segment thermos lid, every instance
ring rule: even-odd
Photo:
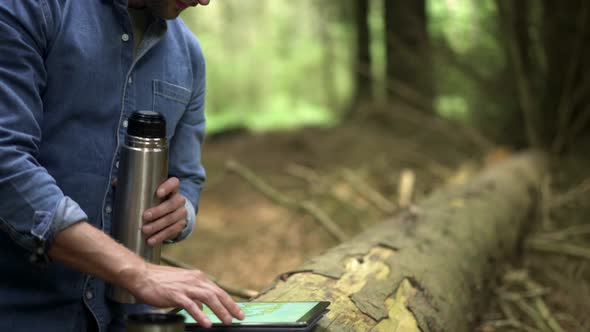
[[[164,116],[158,112],[150,111],[135,111],[128,120],[127,135],[145,138],[166,138],[166,122]]]
[[[132,314],[127,316],[126,321],[126,331],[131,332],[184,332],[185,330],[184,316],[177,314],[149,313],[140,313],[138,314]]]

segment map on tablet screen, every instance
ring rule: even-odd
[[[242,309],[247,317],[241,321],[234,319],[233,323],[296,323],[305,315],[316,306],[320,302],[241,302],[238,304]],[[204,306],[203,311],[213,324],[222,323],[209,308]],[[186,324],[196,323],[194,319],[184,310],[178,312],[186,317]]]

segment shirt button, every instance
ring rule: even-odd
[[[123,127],[126,128],[127,128],[128,124],[128,120],[124,120],[122,124]]]
[[[89,290],[85,292],[85,295],[86,299],[90,300],[92,299],[94,295],[92,291]]]
[[[107,205],[105,208],[105,210],[106,214],[110,214],[112,212],[112,208],[111,205]]]
[[[127,33],[123,33],[125,34],[122,34],[121,38],[123,42],[125,42],[129,41],[130,38],[128,34]]]
[[[119,161],[116,161],[115,166],[115,168],[119,168]]]
[[[131,84],[129,85],[133,84],[133,79],[134,78],[130,77],[128,79],[128,84]]]

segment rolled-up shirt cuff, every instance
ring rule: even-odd
[[[88,217],[84,211],[80,207],[77,203],[67,196],[65,196],[58,205],[55,216],[54,221],[54,231],[56,234],[60,232],[66,228],[84,220],[88,220]]]
[[[65,195],[59,202],[53,214],[41,211],[35,213],[35,225],[31,232],[36,239],[36,243],[37,247],[34,254],[31,258],[31,261],[38,262],[46,262],[50,260],[47,254],[57,234],[72,225],[88,219],[86,214],[75,201]]]
[[[185,227],[179,235],[173,239],[167,240],[163,242],[166,244],[170,244],[178,242],[183,240],[190,236],[193,230],[196,220],[196,212],[195,208],[191,202],[187,199],[185,199],[185,208],[187,212],[187,217],[186,219],[187,223]]]

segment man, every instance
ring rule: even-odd
[[[211,324],[199,308],[205,303],[227,324],[234,317],[242,319],[243,313],[230,297],[205,277],[203,273],[149,264],[111,239],[113,191],[117,181],[118,147],[124,135],[128,117],[134,110],[153,110],[165,114],[170,144],[170,178],[159,187],[157,195],[167,198],[163,203],[146,211],[144,231],[150,245],[184,239],[191,231],[204,174],[200,161],[200,150],[204,129],[205,65],[200,45],[177,16],[188,7],[208,4],[209,0],[1,0],[0,5],[0,267],[0,331],[113,331],[120,316],[120,306],[105,297],[106,282],[126,289],[143,303],[159,307],[183,307],[204,326]]]

